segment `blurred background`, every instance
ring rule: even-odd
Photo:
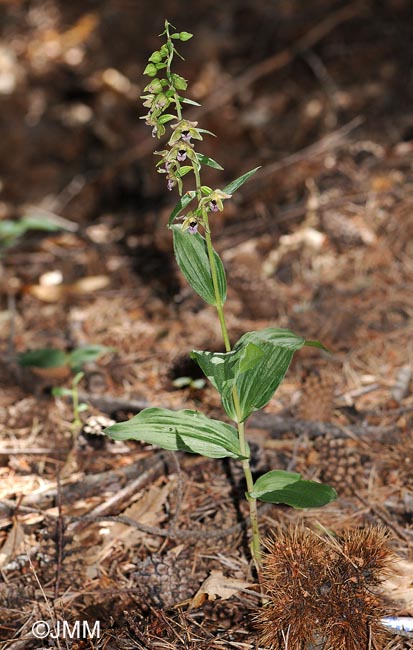
[[[48,344],[73,346],[78,338],[118,339],[120,333],[101,332],[84,306],[89,299],[94,315],[107,314],[114,299],[119,320],[180,321],[178,337],[184,327],[187,345],[220,344],[211,313],[185,284],[173,260],[170,234],[165,226],[178,196],[165,190],[164,177],[156,172],[153,149],[162,148],[139,117],[146,113],[139,98],[148,79],[141,75],[151,52],[160,46],[165,17],[179,29],[194,32],[194,38],[179,47],[185,60],[175,59],[175,70],[189,81],[188,96],[200,103],[202,108],[189,107],[185,116],[218,135],[204,138],[200,149],[222,164],[224,172],[203,168],[203,182],[219,188],[257,164],[263,167],[214,220],[214,238],[231,278],[228,304],[233,338],[256,320],[292,327],[345,353],[359,341],[407,323],[405,284],[410,278],[413,229],[411,212],[413,120],[412,105],[412,4],[406,0],[374,0],[359,2],[255,0],[147,3],[128,0],[65,2],[43,1],[1,3],[0,80],[0,244],[2,248],[0,296],[5,313],[4,346],[8,337],[7,302],[13,294],[22,320],[14,323],[15,346],[25,348]],[[82,325],[76,335],[69,321],[76,301],[81,301]],[[202,313],[203,325],[187,316]],[[131,295],[135,301],[132,307],[124,306]]]

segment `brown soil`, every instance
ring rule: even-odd
[[[1,220],[48,215],[69,229],[52,233],[30,232],[3,250],[0,262],[0,595],[0,648],[212,648],[258,648],[258,632],[252,618],[259,604],[255,571],[250,562],[243,480],[237,463],[166,453],[136,442],[116,443],[99,434],[111,420],[125,420],[147,405],[197,409],[213,417],[223,417],[219,397],[210,386],[177,388],[173,381],[181,377],[200,378],[199,370],[188,356],[191,349],[223,350],[216,313],[191,291],[176,267],[166,223],[178,197],[167,192],[154,164],[153,149],[159,146],[140,119],[144,63],[158,44],[164,18],[196,36],[180,48],[187,60],[177,62],[179,73],[189,80],[189,94],[203,105],[187,114],[219,137],[204,140],[201,150],[223,164],[224,173],[206,170],[204,182],[221,187],[253,166],[263,167],[213,221],[214,243],[225,264],[229,286],[226,312],[232,342],[246,331],[271,326],[288,327],[309,339],[320,339],[332,352],[331,356],[312,349],[297,354],[284,382],[262,414],[253,416],[248,427],[256,473],[279,467],[334,485],[339,498],[324,509],[296,511],[283,506],[265,506],[260,519],[264,536],[280,526],[302,523],[318,533],[336,535],[378,524],[387,528],[397,561],[381,589],[384,614],[413,615],[413,400],[411,376],[413,353],[413,154],[411,4],[408,0],[372,0],[360,3],[293,0],[143,2],[120,0],[57,2],[10,0],[0,5],[3,34],[0,46]],[[34,373],[15,364],[18,352],[51,346],[67,351],[90,343],[115,348],[85,369],[80,398],[87,403],[81,434],[73,436],[71,401],[51,396],[53,386],[71,386],[66,372]],[[100,623],[100,639],[34,639],[30,629],[37,620]],[[234,579],[238,587],[230,598],[193,598],[212,571],[220,583]],[[413,640],[388,635],[380,648],[413,648]]]

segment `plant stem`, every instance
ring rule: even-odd
[[[247,500],[249,505],[252,534],[251,552],[257,569],[258,575],[260,575],[261,557],[261,546],[258,522],[257,504],[256,499],[249,496],[249,494],[253,489],[253,479],[251,471],[249,459],[245,458],[242,462],[242,467],[244,472],[247,488]],[[205,236],[216,302],[216,307],[221,327],[225,348],[227,352],[231,352],[231,347],[227,330],[221,297],[219,290],[216,268],[207,211],[203,209],[203,218],[205,226]],[[237,425],[240,449],[242,455],[248,457],[248,450],[245,435],[245,424],[242,420],[241,408],[237,389],[235,385],[233,386],[232,393],[237,419]],[[199,170],[197,174],[194,168],[195,176],[199,178]]]
[[[178,120],[182,120],[182,110],[177,91],[176,91],[172,82],[171,71],[171,65],[173,60],[174,52],[174,48],[173,43],[170,37],[169,30],[169,24],[166,20],[165,26],[165,30],[167,37],[167,45],[169,52],[168,56],[167,61],[166,75],[170,85],[170,89],[174,91],[174,100],[176,108]]]
[[[252,534],[251,552],[257,569],[258,574],[260,577],[261,555],[261,546],[258,522],[257,503],[256,499],[249,496],[253,488],[253,481],[248,454],[248,449],[245,437],[245,424],[242,420],[241,408],[237,389],[234,385],[232,393],[237,419],[237,425],[239,442],[241,454],[245,457],[242,464],[247,487],[247,500],[249,505]],[[217,274],[207,209],[204,207],[202,210],[202,217],[205,233],[205,237],[211,273],[215,296],[216,308],[221,328],[226,353],[232,351],[225,319],[222,300],[219,290]],[[200,173],[197,163],[192,163],[196,185],[196,190],[198,201],[200,201],[202,197]]]

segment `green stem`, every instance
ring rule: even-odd
[[[165,31],[167,36],[167,45],[169,53],[167,60],[166,75],[169,82],[169,88],[174,91],[174,100],[176,108],[178,121],[182,119],[182,111],[180,102],[178,94],[172,82],[171,69],[174,53],[174,46],[171,38],[169,32],[169,23],[166,22],[166,27]]]
[[[78,385],[74,386],[72,391],[73,409],[73,425],[74,429],[76,429],[81,425],[81,421],[79,415],[79,398],[77,386]]]
[[[232,351],[225,319],[222,299],[220,294],[215,260],[207,209],[203,206],[202,213],[202,223],[204,227],[207,249],[215,297],[215,306],[217,311],[226,352]],[[262,560],[261,551],[261,546],[258,521],[257,502],[255,498],[247,496],[250,513],[252,536],[251,552],[256,566],[259,577]],[[233,400],[237,418],[237,425],[240,449],[241,454],[246,457],[248,456],[247,445],[245,435],[245,424],[242,420],[242,415],[238,392],[235,385],[232,391]],[[253,490],[253,481],[249,459],[245,458],[242,463],[248,494]],[[196,191],[198,202],[202,199],[200,172],[198,164],[195,161],[192,165],[196,184]]]
[[[216,302],[216,307],[221,327],[225,348],[227,352],[231,352],[231,347],[227,330],[221,297],[219,290],[216,267],[207,211],[203,210],[203,218],[205,226],[205,236]],[[261,546],[258,521],[257,500],[254,498],[247,496],[249,506],[252,532],[252,542],[251,547],[252,555],[256,565],[259,576],[262,559],[261,552]],[[242,456],[248,456],[247,445],[245,435],[245,424],[242,420],[242,415],[238,392],[235,384],[232,393],[237,419],[237,425],[240,449]],[[249,459],[245,458],[242,462],[242,467],[244,472],[248,495],[253,489],[253,479],[251,471]]]

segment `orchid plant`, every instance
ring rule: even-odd
[[[259,168],[252,169],[222,188],[212,188],[202,183],[201,172],[204,165],[223,170],[216,161],[196,150],[196,145],[203,140],[204,135],[214,135],[183,116],[183,106],[200,105],[182,94],[187,90],[187,80],[171,70],[175,55],[181,57],[175,43],[188,41],[193,34],[178,31],[166,20],[162,47],[151,54],[144,72],[151,79],[144,89],[143,104],[149,111],[142,119],[152,128],[153,137],[162,138],[171,129],[166,147],[154,153],[161,158],[157,164],[158,172],[165,175],[168,190],[177,189],[180,197],[170,216],[168,226],[172,232],[175,257],[179,267],[191,287],[209,304],[215,306],[221,329],[225,352],[194,350],[191,355],[220,395],[225,412],[233,424],[210,418],[198,411],[189,409],[174,411],[163,408],[146,408],[129,420],[112,425],[104,431],[115,440],[134,439],[157,445],[166,450],[179,450],[215,458],[229,457],[237,460],[242,464],[246,485],[246,496],[249,506],[252,536],[251,549],[253,559],[259,572],[261,564],[261,546],[258,519],[257,500],[301,508],[323,507],[337,496],[333,488],[314,481],[304,480],[300,474],[279,469],[267,472],[254,481],[250,463],[250,452],[245,432],[247,420],[254,410],[263,408],[270,400],[283,379],[295,352],[305,346],[324,347],[318,342],[305,339],[289,330],[273,327],[245,333],[232,347],[226,323],[224,311],[227,283],[223,264],[213,245],[210,218],[223,211],[225,203]],[[184,181],[193,178],[193,188],[184,192]]]

